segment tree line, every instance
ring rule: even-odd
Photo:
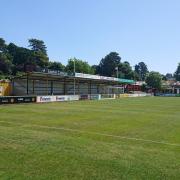
[[[80,59],[75,58],[69,59],[66,66],[61,63],[57,61],[53,61],[49,59],[46,46],[43,40],[33,39],[28,39],[28,48],[20,47],[13,43],[7,44],[3,38],[0,38],[0,77],[5,77],[14,76],[25,72],[34,71],[40,71],[43,69],[48,69],[54,71],[61,71],[71,73],[74,71],[74,62],[76,67],[76,72],[83,73],[92,74],[96,74],[104,76],[116,77],[120,78],[136,80],[141,81],[145,81],[150,85],[148,86],[159,88],[161,83],[157,83],[163,79],[166,80],[167,78],[172,77],[176,78],[176,80],[180,81],[180,63],[178,66],[176,71],[173,76],[172,74],[162,75],[157,72],[149,72],[147,65],[143,62],[140,62],[134,66],[133,69],[128,61],[122,61],[120,55],[116,52],[111,52],[100,60],[99,64],[91,66],[88,62]]]

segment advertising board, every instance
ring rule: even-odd
[[[89,96],[87,95],[80,95],[79,99],[82,100],[88,100],[89,98]]]
[[[70,101],[74,101],[79,100],[79,96],[77,95],[60,95],[58,96],[37,96],[37,101],[38,103],[53,102],[57,102]]]
[[[57,96],[55,97],[57,102],[59,102],[68,101],[68,99],[69,101],[68,96]]]
[[[7,104],[22,103],[31,103],[36,102],[36,97],[34,96],[3,96],[5,97],[0,97],[0,104]]]
[[[67,98],[68,96],[68,101],[75,101],[79,100],[79,95],[68,95]]]
[[[89,99],[90,98],[92,100],[100,100],[101,99],[101,95],[99,94],[93,94],[95,95],[90,95]]]
[[[37,96],[37,101],[38,103],[51,102],[55,102],[56,100],[55,96]]]

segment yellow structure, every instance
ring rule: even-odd
[[[2,81],[0,81],[0,96],[7,96],[11,95],[11,86],[10,82]]]

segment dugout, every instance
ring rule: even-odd
[[[17,96],[21,96],[30,95],[28,96],[37,95],[70,95],[77,94],[75,95],[96,94],[120,94],[124,92],[124,86],[128,84],[132,84],[135,82],[132,80],[122,79],[110,77],[101,76],[78,73],[75,73],[75,75],[69,75],[65,73],[53,73],[33,72],[29,72],[31,73],[26,73],[20,76],[14,77],[12,80],[12,95]]]

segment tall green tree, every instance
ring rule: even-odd
[[[7,46],[7,48],[9,53],[12,57],[14,66],[15,64],[15,69],[13,70],[13,74],[15,74],[19,71],[36,71],[39,67],[42,68],[46,67],[48,64],[49,59],[48,59],[47,55],[46,55],[40,51],[35,51],[25,48],[16,46],[15,44],[11,43]]]
[[[68,63],[66,67],[66,71],[69,72],[73,73],[74,71],[74,64],[75,66],[75,70],[77,73],[81,73],[94,74],[95,72],[94,73],[94,68],[91,67],[88,63],[88,62],[78,59],[74,58],[73,59],[69,59]]]
[[[31,65],[35,66],[36,64],[33,57],[33,52],[30,50],[26,48],[16,46],[15,44],[11,43],[7,46],[8,52],[11,56],[12,57],[12,61],[13,65],[14,63],[13,74],[15,74],[19,71],[26,71],[26,67],[27,65]]]
[[[48,66],[49,59],[47,55],[47,49],[43,41],[35,39],[30,39],[29,41],[29,45],[31,48],[32,49],[23,48],[25,47],[20,47],[12,43],[11,43],[7,45],[4,39],[2,38],[0,38],[0,64],[1,65],[0,69],[1,73],[11,73],[15,75],[18,71],[23,71],[21,72],[28,71],[35,71],[39,69],[40,68],[44,68]]]
[[[118,67],[119,73],[119,78],[131,79],[135,79],[135,74],[132,69],[132,67],[131,67],[129,62],[125,61],[125,62],[120,63]]]
[[[162,85],[162,76],[159,72],[155,72],[153,71],[151,72],[147,75],[146,82],[149,87],[154,88],[158,90],[160,90]]]
[[[178,82],[179,80],[180,82],[180,63],[179,63],[175,73],[174,72],[174,76]]]
[[[47,48],[44,42],[44,41],[36,39],[32,39],[34,38],[30,39],[29,40],[29,46],[31,49],[32,50],[36,52],[41,52],[46,55],[47,55]]]
[[[168,80],[173,79],[173,74],[169,73],[168,72],[165,76],[165,79]]]
[[[116,68],[120,65],[121,59],[121,58],[117,52],[112,52],[110,53],[103,58],[100,62],[98,69],[98,74],[105,76],[116,76]]]
[[[0,52],[6,52],[6,48],[7,46],[5,40],[2,38],[0,38]]]
[[[12,63],[10,59],[9,60],[8,56],[0,52],[0,74],[11,74],[12,70]]]
[[[48,69],[58,71],[64,71],[65,70],[65,66],[63,65],[62,64],[62,63],[54,61],[55,62],[51,62],[51,60],[48,64]]]
[[[141,62],[136,65],[135,66],[135,71],[138,75],[140,80],[143,81],[145,80],[147,75],[148,71],[147,65],[143,62]]]
[[[35,65],[40,67],[41,68],[46,68],[48,66],[49,58],[47,57],[48,56],[41,52],[33,52],[32,56],[31,57],[31,61],[35,63]]]
[[[12,58],[10,54],[8,53],[7,49],[7,45],[4,39],[2,38],[0,38],[0,74],[4,74],[8,75],[6,74],[11,74],[12,70],[12,65],[13,67],[12,62]]]
[[[97,65],[92,65],[91,67],[94,74],[98,74],[99,72],[99,66]]]
[[[29,39],[29,47],[31,47],[32,53],[33,51],[31,58],[34,63],[35,61],[35,64],[42,68],[44,68],[48,66],[49,59],[47,55],[47,48],[44,42],[44,41],[36,39]]]

